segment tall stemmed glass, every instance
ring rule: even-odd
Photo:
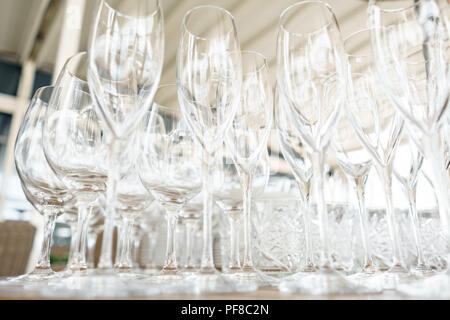
[[[203,209],[203,196],[200,192],[200,194],[186,204],[182,210],[179,215],[182,224],[185,228],[185,251],[186,253],[185,264],[183,267],[183,274],[194,274],[197,270],[195,263],[195,257],[194,253],[195,245],[195,239],[196,233],[199,228],[199,222],[201,218]]]
[[[284,106],[287,102],[285,95],[280,93],[277,84],[275,87],[275,96],[274,105],[275,121],[280,148],[283,155],[290,169],[294,176],[300,192],[301,200],[301,205],[303,213],[305,244],[305,265],[296,273],[299,277],[301,272],[306,276],[311,272],[316,271],[313,255],[314,256],[312,244],[312,228],[311,205],[310,198],[311,190],[312,166],[302,139],[298,134],[294,124],[291,120],[291,114],[288,107]]]
[[[332,268],[328,231],[328,214],[324,194],[324,166],[326,153],[340,114],[346,91],[346,60],[339,28],[336,18],[329,5],[320,1],[303,1],[288,7],[280,16],[277,49],[277,79],[279,94],[285,95],[287,112],[290,116],[298,135],[302,138],[311,162],[313,170],[314,191],[319,221],[319,229],[322,246],[318,272],[312,276],[299,278],[294,281],[285,281],[279,288],[284,291],[308,291],[314,293],[340,292],[353,289],[351,284]],[[313,22],[305,25],[303,17],[314,16]]]
[[[261,157],[267,149],[267,141],[271,130],[273,111],[273,102],[272,89],[269,82],[269,69],[266,58],[259,53],[251,51],[241,51],[242,67],[242,81],[240,99],[235,117],[229,130],[225,137],[225,142],[232,157],[237,167],[242,187],[243,199],[244,256],[242,271],[250,279],[256,280],[256,275],[252,257],[251,236],[252,238],[251,227],[252,181],[256,170]]]
[[[124,1],[100,0],[98,4],[90,43],[88,76],[90,88],[100,115],[111,132],[109,158],[108,181],[104,234],[99,267],[103,269],[112,269],[112,249],[115,209],[117,197],[117,186],[120,179],[120,155],[122,142],[127,142],[130,134],[136,127],[143,115],[150,107],[159,83],[162,69],[164,54],[164,28],[162,11],[159,0],[138,0]]]
[[[377,270],[371,248],[371,244],[369,240],[368,217],[365,201],[365,188],[369,173],[372,166],[372,159],[370,154],[360,140],[349,119],[346,112],[341,117],[336,131],[332,140],[331,146],[338,164],[346,176],[355,191],[359,216],[359,221],[363,251],[362,272],[352,275],[351,279],[368,286],[381,288],[381,282],[375,277]],[[349,109],[353,108],[352,105],[359,102],[348,99],[346,103]]]
[[[183,210],[184,205],[201,191],[201,148],[195,140],[182,116],[177,97],[177,88],[175,84],[159,86],[151,111],[143,119],[139,134],[139,147],[138,170],[142,183],[151,193],[155,199],[166,209],[167,223],[167,236],[166,259],[161,275],[157,280],[162,281],[180,279],[179,273],[180,269],[176,257],[176,227],[179,213]]]
[[[47,120],[48,115],[47,110],[51,95],[55,89],[52,87],[43,87],[36,92],[26,112],[16,139],[14,154],[16,169],[26,196],[28,200],[44,218],[44,236],[38,261],[34,269],[29,273],[23,276],[13,278],[10,280],[31,281],[37,281],[47,279],[55,275],[50,265],[50,258],[51,240],[55,225],[56,218],[67,210],[66,206],[72,200],[73,195],[55,174],[46,161],[43,149],[42,140],[42,129],[44,124]]]
[[[74,56],[67,61],[57,80],[55,87],[59,92],[53,94],[49,104],[48,113],[48,119],[43,128],[43,141],[45,156],[51,167],[64,184],[75,194],[78,208],[78,218],[77,231],[74,240],[72,259],[69,263],[68,275],[78,271],[84,274],[87,269],[86,256],[86,240],[89,218],[93,210],[97,207],[106,187],[108,146],[106,142],[106,135],[102,128],[102,124],[96,113],[86,80],[87,54],[83,52]]]
[[[121,180],[118,187],[117,211],[122,219],[121,234],[119,238],[122,244],[118,246],[120,250],[116,264],[116,268],[122,273],[127,275],[131,275],[130,272],[133,267],[131,252],[133,226],[134,226],[136,220],[140,217],[153,201],[153,198],[141,182],[137,168],[133,167],[129,174],[123,178]]]
[[[178,92],[182,113],[194,135],[203,148],[203,190],[204,194],[203,235],[203,245],[200,275],[205,281],[197,281],[199,291],[215,290],[218,286],[220,277],[215,270],[213,258],[212,220],[213,206],[214,202],[211,187],[211,169],[216,151],[222,146],[226,132],[230,127],[238,106],[242,79],[242,73],[240,47],[233,16],[227,10],[214,6],[198,6],[187,12],[183,19],[181,30],[181,35],[177,59],[177,78]],[[204,284],[204,288],[199,288]]]
[[[348,117],[360,140],[372,157],[374,166],[379,176],[384,188],[386,203],[386,217],[392,249],[393,259],[392,265],[387,275],[395,281],[397,275],[408,275],[408,271],[405,267],[401,256],[399,235],[395,215],[392,190],[392,179],[393,159],[400,140],[404,125],[403,119],[396,111],[393,105],[384,93],[382,86],[375,73],[374,60],[370,45],[371,30],[367,29],[358,32],[349,37],[345,43],[345,48],[349,61],[349,81],[348,100],[353,103],[346,105]]]
[[[244,285],[250,286],[248,271],[244,271],[241,266],[240,257],[240,228],[243,215],[243,197],[244,191],[240,176],[238,167],[233,160],[228,148],[224,145],[223,149],[219,150],[216,155],[214,189],[213,193],[216,203],[225,214],[229,222],[230,240],[230,249],[228,265],[227,277],[239,281],[244,281]],[[252,187],[252,197],[257,197],[263,193],[268,182],[270,173],[269,156],[266,148],[264,148],[263,153],[254,170],[253,175],[251,189]],[[253,287],[256,291],[258,287],[258,283],[253,282]]]
[[[432,169],[431,176],[438,201],[439,212],[444,232],[449,233],[450,202],[449,193],[449,180],[446,172],[443,145],[443,138],[440,134],[440,128],[445,120],[448,109],[448,102],[450,90],[450,72],[448,43],[449,33],[445,26],[446,19],[442,19],[439,9],[435,1],[428,0],[416,1],[379,1],[372,0],[369,6],[369,22],[372,32],[372,45],[378,77],[391,101],[413,129],[412,137],[420,148],[426,160],[430,162]]]

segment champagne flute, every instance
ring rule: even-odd
[[[347,80],[347,62],[344,50],[339,27],[335,16],[330,6],[322,1],[302,1],[287,8],[280,16],[278,31],[277,56],[277,84],[280,95],[284,95],[286,112],[289,114],[297,135],[302,138],[313,169],[313,188],[318,213],[320,237],[322,245],[319,269],[313,275],[306,277],[295,277],[282,282],[278,288],[283,291],[292,292],[300,291],[317,294],[330,293],[353,292],[360,289],[347,281],[332,267],[328,229],[328,213],[324,193],[324,168],[327,150],[336,127],[345,99]],[[314,21],[305,25],[303,17],[314,16]]]
[[[109,142],[108,181],[104,232],[99,267],[105,270],[112,269],[112,247],[114,223],[117,198],[117,188],[120,178],[120,163],[121,145],[130,143],[130,134],[135,130],[140,120],[151,105],[160,80],[164,55],[164,27],[162,11],[159,0],[138,0],[124,1],[100,0],[98,4],[92,31],[89,52],[88,82],[99,113],[111,134],[111,138]]]
[[[242,73],[243,71],[240,99],[235,117],[232,122],[231,127],[225,137],[225,142],[238,171],[242,188],[243,196],[244,258],[242,268],[242,272],[246,274],[248,281],[255,284],[257,275],[253,263],[251,241],[251,216],[252,194],[252,181],[262,156],[267,149],[267,142],[272,125],[273,105],[272,89],[269,83],[269,71],[267,61],[265,57],[259,53],[251,51],[241,51],[242,63]]]
[[[212,195],[210,179],[212,175],[211,169],[216,151],[222,146],[226,132],[230,127],[238,106],[242,76],[240,47],[233,16],[227,10],[214,6],[198,6],[187,12],[183,19],[177,61],[177,76],[178,94],[182,113],[189,127],[203,149],[203,190],[204,194],[203,217],[203,246],[201,267],[196,282],[196,290],[200,292],[213,291],[230,288],[221,278],[215,268],[213,258],[212,217],[214,200]]]
[[[378,78],[390,100],[412,128],[412,136],[424,157],[432,165],[431,176],[438,201],[439,212],[443,230],[449,234],[450,202],[448,192],[450,185],[445,165],[443,136],[439,133],[448,113],[448,104],[450,84],[449,78],[450,74],[448,42],[449,37],[448,26],[448,15],[444,9],[440,10],[436,2],[429,0],[416,1],[410,0],[401,2],[372,0],[369,6],[369,24],[372,32],[372,46],[376,68]]]

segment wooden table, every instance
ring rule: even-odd
[[[276,288],[268,287],[267,288],[263,288],[256,292],[248,293],[205,294],[197,295],[179,294],[154,295],[152,296],[127,298],[127,300],[411,300],[414,298],[400,294],[394,291],[386,291],[382,293],[376,294],[344,295],[316,295],[294,294],[288,294],[280,293]],[[7,292],[0,290],[0,300],[15,300],[19,299],[32,300],[47,300],[50,298],[40,296],[39,293],[30,291],[28,292],[21,292],[17,291],[13,292]],[[107,298],[107,300],[113,300],[115,299]],[[123,301],[123,298],[118,299]]]

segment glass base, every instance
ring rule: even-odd
[[[36,282],[45,281],[53,278],[57,276],[57,273],[53,271],[50,267],[48,268],[41,268],[37,267],[32,271],[30,273],[15,277],[11,277],[6,279],[6,281],[13,283],[28,282]]]
[[[382,272],[378,272],[371,270],[365,270],[365,271],[358,273],[353,274],[347,277],[347,280],[351,282],[357,286],[361,286],[366,288],[373,293],[379,293],[383,291],[384,287],[384,275]]]
[[[432,276],[424,279],[408,283],[403,283],[397,286],[397,291],[399,292],[416,298],[427,299],[441,299],[450,300],[450,276],[447,274],[440,274],[438,275]]]
[[[234,270],[231,272],[223,273],[223,277],[233,283],[237,291],[242,292],[248,292],[257,291],[262,284],[262,280],[258,272],[254,271]]]
[[[281,292],[288,293],[299,293],[316,295],[339,294],[348,294],[369,293],[373,292],[364,286],[358,285],[347,280],[337,271],[330,269],[321,269],[312,273],[302,273],[304,272],[297,273],[282,280],[278,286],[278,288]]]
[[[98,298],[102,299],[134,297],[143,297],[156,294],[160,294],[162,290],[157,286],[150,286],[138,280],[116,276],[118,274],[112,275],[92,275],[86,276],[80,276],[72,275],[71,277],[49,280],[48,285],[40,289],[40,294],[45,297],[54,298],[80,298],[87,299]]]
[[[409,270],[399,264],[393,266],[382,275],[384,276],[383,283],[383,290],[396,290],[399,285],[403,283],[408,283],[415,280],[420,279],[417,277],[410,273]]]
[[[214,269],[209,269],[207,270],[201,270],[197,273],[191,276],[186,277],[183,282],[185,285],[182,291],[185,293],[192,294],[215,293],[226,293],[239,291],[238,287],[234,281],[225,276]]]
[[[411,273],[414,275],[421,277],[427,277],[431,276],[436,275],[436,271],[430,267],[424,264],[420,264],[422,265],[416,265],[416,266],[412,268]]]

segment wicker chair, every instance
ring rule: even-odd
[[[34,236],[36,231],[36,228],[28,222],[14,221],[0,222],[0,277],[15,276],[25,273],[28,261],[33,245]]]

